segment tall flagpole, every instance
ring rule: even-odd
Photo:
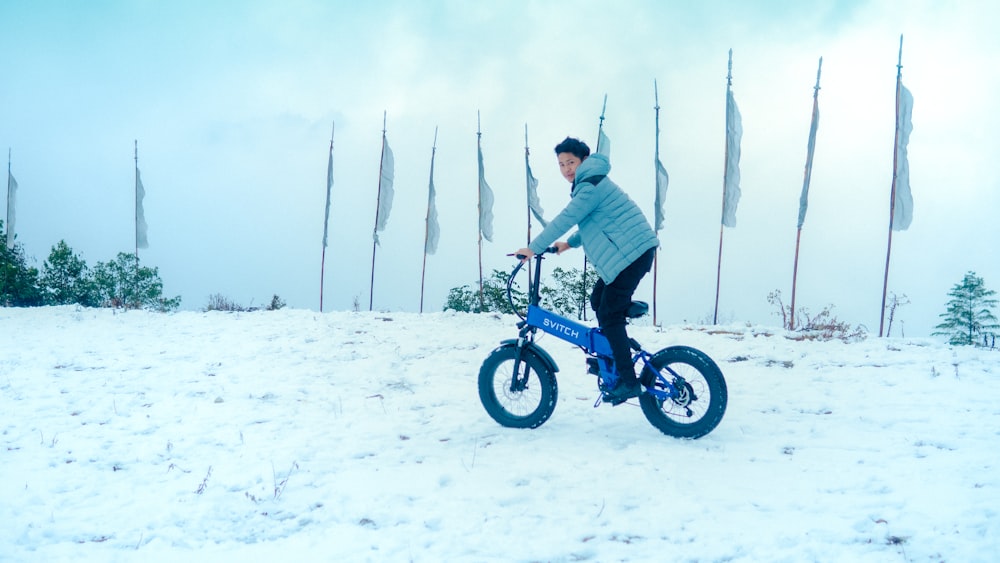
[[[134,224],[135,228],[134,232],[135,252],[134,251],[137,266],[139,259],[138,252],[138,238],[139,218],[138,214],[139,208],[138,190],[139,184],[139,175],[137,163],[138,158],[137,153],[137,138],[134,142],[134,160],[135,164],[134,173],[134,194],[135,198],[134,219]]]
[[[656,80],[654,80],[654,99],[655,103],[654,107],[655,115],[655,144],[654,167],[654,189],[658,194],[659,186],[659,138],[660,134],[659,119],[659,113],[660,107],[658,101],[658,90]],[[658,245],[654,250],[653,279],[653,325],[657,327],[657,285],[658,263]],[[655,209],[654,214],[659,213],[659,209]]]
[[[531,215],[531,179],[529,159],[528,127],[526,122],[524,127],[525,145],[525,163],[526,185],[526,213],[527,219],[526,246],[530,245],[532,239],[531,234],[531,228],[532,224]],[[528,264],[528,280],[532,280],[531,269],[531,262],[529,259]]]
[[[718,309],[721,281],[721,264],[723,249],[723,240],[726,202],[725,199],[726,186],[728,185],[729,155],[729,131],[731,125],[729,111],[729,96],[731,95],[732,75],[732,49],[730,49],[729,54],[727,80],[727,101],[725,125],[726,125],[726,145],[724,153],[724,167],[723,198],[722,211],[723,219],[720,225],[720,231],[717,270],[717,281],[713,319],[713,325],[718,324]]]
[[[10,147],[8,150],[8,168],[7,191],[7,214],[6,235],[7,239],[6,243],[8,249],[13,248],[14,243],[13,234],[13,228],[11,223],[11,219],[13,215],[13,204],[11,179],[12,175],[11,166],[12,152]]]
[[[527,197],[526,204],[527,228],[527,235],[526,240],[529,245],[531,241],[531,228],[532,224],[531,217],[531,204],[530,199],[531,181],[529,159],[528,128],[526,123],[524,127],[525,137],[525,165]],[[530,272],[530,260],[529,263],[529,279],[531,279]]]
[[[11,195],[11,182],[12,172],[11,167],[12,153],[12,149],[8,148],[8,168],[7,191],[7,226],[6,224],[7,248],[13,248],[13,236],[11,224],[10,224],[12,200]]]
[[[325,211],[321,263],[320,296],[320,303],[319,310],[323,313],[324,280],[325,272],[325,253],[328,241],[328,229],[329,215],[331,200],[331,192],[333,181],[333,150],[334,140],[335,122],[333,122],[331,130],[331,137],[329,149],[328,167]]]
[[[588,262],[586,255],[584,255],[584,262],[581,289],[582,289],[581,302],[581,314],[582,320],[587,321],[587,292],[586,281]],[[598,137],[594,152],[600,152],[601,146],[601,141],[603,137],[603,123],[605,118],[607,99],[607,94],[605,94],[603,99],[602,110],[599,120],[599,128]]]
[[[480,310],[485,309],[483,289],[482,242],[483,238],[482,229],[482,204],[482,170],[481,157],[482,153],[481,144],[481,116],[479,111],[477,111],[477,146],[480,164],[479,178],[477,184],[477,196],[479,217],[478,226],[478,255],[479,277],[479,292]]]
[[[807,157],[804,172],[803,188],[800,198],[800,208],[797,229],[794,260],[791,299],[788,328],[793,331],[796,325],[794,320],[797,282],[797,274],[801,234],[807,207],[807,199],[810,182],[818,123],[818,95],[820,88],[820,81],[822,62],[822,57],[820,57],[817,71],[816,82],[814,88],[813,105],[810,132],[807,148]]]
[[[373,230],[373,245],[371,271],[369,312],[373,310],[373,294],[375,271],[375,263],[376,249],[378,245],[378,238],[377,234],[379,213],[381,205],[381,199],[382,181],[386,141],[386,112],[384,112],[383,121],[382,149],[380,158],[379,179],[377,194],[377,199],[375,223],[375,227]]]
[[[895,106],[895,128],[894,137],[893,170],[890,199],[890,211],[887,250],[884,274],[883,290],[881,304],[879,337],[883,336],[885,316],[886,300],[892,239],[897,183],[898,160],[899,154],[900,111],[902,55],[903,35],[901,35],[897,67],[897,76]]]
[[[134,194],[135,198],[134,221],[135,228],[134,232],[135,252],[134,250],[135,262],[135,267],[133,281],[133,289],[136,308],[138,308],[139,300],[139,277],[138,273],[139,267],[139,256],[138,252],[139,246],[139,207],[140,203],[139,196],[139,174],[138,167],[137,138],[134,142]],[[128,303],[126,302],[124,307],[128,308]]]
[[[430,233],[431,209],[433,193],[430,188],[433,186],[434,168],[434,163],[436,151],[436,143],[438,128],[435,127],[434,141],[432,147],[432,154],[430,168],[430,175],[428,193],[428,201],[427,214],[425,220],[425,233],[423,261],[421,279],[420,305],[419,312],[422,313],[424,304],[425,278],[427,255],[427,249]]]

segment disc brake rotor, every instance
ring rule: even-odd
[[[690,384],[686,381],[681,380],[679,381],[675,381],[675,387],[678,392],[678,396],[672,399],[673,402],[679,406],[686,407],[696,400],[698,400]]]

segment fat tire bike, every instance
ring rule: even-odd
[[[622,404],[607,394],[619,380],[610,345],[600,328],[587,327],[540,306],[541,265],[545,254],[557,252],[554,246],[533,257],[535,264],[532,280],[529,274],[528,306],[524,315],[515,305],[513,297],[513,281],[526,262],[521,255],[508,280],[506,288],[508,302],[519,318],[517,338],[504,340],[484,360],[478,375],[478,388],[480,399],[487,413],[501,426],[513,428],[537,428],[549,419],[557,405],[558,389],[556,374],[559,369],[552,356],[534,341],[539,331],[576,345],[585,353],[588,373],[597,376],[598,396],[594,408],[604,403]],[[717,364],[704,352],[688,346],[669,346],[654,353],[646,352],[634,338],[630,338],[634,364],[643,390],[638,399],[643,414],[654,427],[670,437],[694,439],[707,435],[721,422],[727,406],[728,394],[723,375]],[[625,317],[630,319],[643,316],[649,309],[645,302],[633,300]]]

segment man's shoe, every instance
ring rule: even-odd
[[[637,380],[625,381],[624,379],[620,379],[617,385],[612,389],[606,392],[605,396],[608,401],[614,405],[620,404],[632,398],[637,397],[642,393],[642,388]]]

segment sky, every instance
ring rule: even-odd
[[[285,310],[248,313],[119,311],[62,307],[0,309],[0,326],[10,327],[0,346],[0,560],[57,562],[370,561],[547,561],[780,562],[993,561],[1000,550],[997,350],[944,344],[929,338],[899,337],[846,342],[797,340],[764,326],[653,326],[647,316],[629,329],[650,351],[678,344],[698,348],[713,358],[725,376],[729,401],[720,425],[696,441],[667,437],[649,423],[636,401],[593,408],[599,392],[577,347],[544,335],[537,341],[559,366],[556,407],[545,424],[530,430],[501,427],[486,413],[477,395],[478,369],[500,340],[516,334],[514,315]]]
[[[897,310],[893,332],[927,336],[941,320],[950,289],[972,270],[991,288],[1000,288],[997,222],[1000,194],[992,169],[999,118],[987,109],[1000,77],[990,70],[1000,51],[992,25],[1000,8],[989,2],[876,1],[760,2],[472,2],[180,2],[14,0],[0,5],[0,52],[8,53],[0,75],[0,147],[10,149],[10,169],[18,183],[16,237],[38,268],[61,239],[92,266],[134,249],[134,183],[136,163],[141,172],[149,247],[139,251],[143,266],[157,267],[167,297],[182,296],[182,309],[201,310],[216,293],[245,306],[265,306],[276,293],[291,307],[319,310],[321,270],[325,310],[418,311],[423,277],[425,310],[440,310],[451,288],[478,285],[479,271],[510,270],[509,253],[526,244],[525,134],[545,216],[554,216],[569,199],[551,148],[568,135],[594,144],[605,95],[604,130],[612,142],[612,177],[653,218],[656,83],[659,98],[659,155],[670,176],[655,286],[658,323],[719,322],[781,323],[767,294],[779,289],[786,306],[791,298],[799,202],[818,61],[823,59],[819,96],[820,118],[807,215],[800,239],[795,303],[813,315],[831,304],[836,318],[878,334],[888,246],[897,67],[903,35],[902,80],[915,97],[909,159],[914,211],[910,229],[893,233],[887,290],[910,302]],[[742,115],[741,192],[735,228],[721,228],[728,50],[733,49],[732,89]],[[395,157],[394,207],[376,249],[373,240],[383,127]],[[486,179],[495,193],[493,241],[478,242],[476,139],[481,140]],[[441,236],[438,251],[424,260],[423,246],[431,156],[436,134],[434,181]],[[331,130],[334,173],[328,245],[323,262],[322,234]],[[641,284],[635,298],[654,301],[653,275]],[[555,258],[565,268],[583,267],[582,252]]]

